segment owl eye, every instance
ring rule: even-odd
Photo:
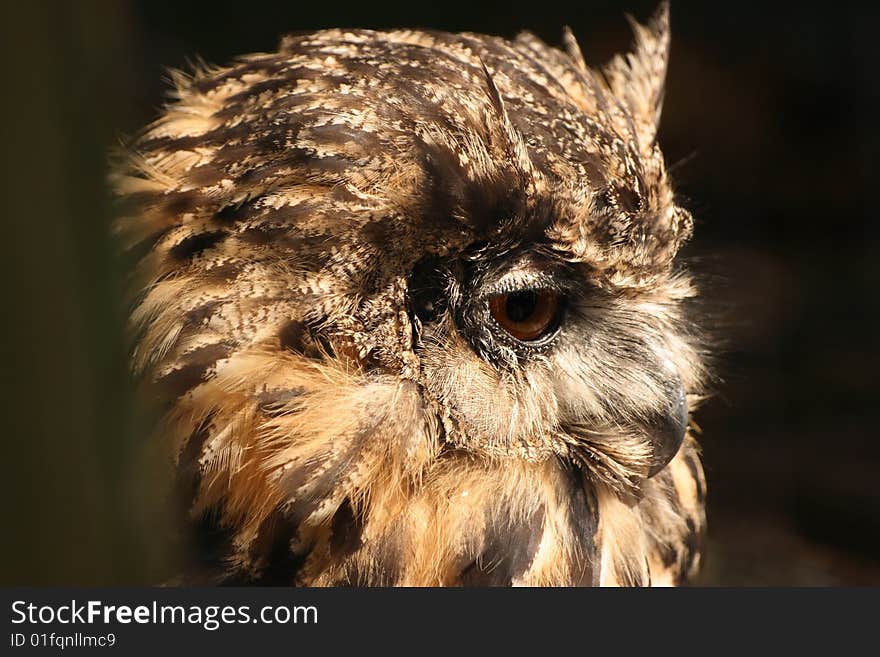
[[[494,295],[489,298],[489,309],[493,318],[505,331],[518,340],[526,342],[535,342],[548,335],[557,328],[561,301],[559,293],[549,289],[527,289]]]

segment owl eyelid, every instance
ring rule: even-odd
[[[507,294],[518,292],[549,290],[565,296],[569,291],[566,286],[561,285],[555,276],[545,271],[525,270],[512,270],[484,287],[481,295],[487,299],[500,294]]]

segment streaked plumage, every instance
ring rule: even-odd
[[[695,442],[684,434],[688,409],[699,398],[703,376],[698,341],[682,306],[695,290],[673,259],[692,229],[691,215],[676,205],[656,138],[670,38],[665,4],[648,26],[635,25],[637,48],[599,72],[587,68],[572,36],[566,32],[564,53],[525,33],[513,41],[479,35],[416,31],[331,30],[284,38],[277,53],[245,56],[230,66],[176,76],[176,99],[133,145],[113,180],[125,210],[116,227],[123,242],[143,254],[136,269],[133,367],[169,408],[162,430],[171,440],[190,518],[215,539],[187,575],[189,581],[340,585],[562,585],[679,583],[697,568],[704,522],[704,482]],[[507,309],[531,322],[539,301],[554,313],[537,339],[519,340],[505,326]]]

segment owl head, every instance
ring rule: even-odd
[[[212,527],[216,544],[200,556],[204,571],[255,582],[274,572],[283,581],[315,583],[461,583],[486,559],[502,560],[501,579],[566,584],[599,578],[604,503],[635,509],[681,448],[702,375],[696,340],[681,306],[694,290],[674,258],[693,228],[690,214],[677,205],[656,138],[669,48],[668,11],[664,4],[647,26],[635,24],[635,49],[599,70],[589,68],[569,32],[562,52],[525,33],[512,41],[483,35],[417,31],[330,30],[284,38],[277,52],[244,56],[229,66],[175,75],[176,95],[160,118],[133,142],[113,181],[126,210],[116,226],[127,247],[139,251],[132,318],[134,369],[169,409],[161,430],[173,445],[182,493],[193,519]]]

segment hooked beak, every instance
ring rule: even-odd
[[[658,414],[654,420],[648,424],[652,436],[653,454],[648,477],[652,477],[665,467],[676,455],[684,439],[688,424],[688,409],[685,391],[678,376],[674,373],[666,382],[664,386],[668,403],[668,410],[664,413]]]

